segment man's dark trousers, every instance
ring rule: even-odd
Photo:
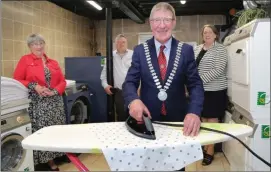
[[[127,117],[128,119],[128,114],[125,112],[124,101],[122,94],[122,90],[118,89],[117,90],[114,96],[115,96],[115,102],[117,117],[117,121],[126,121]]]

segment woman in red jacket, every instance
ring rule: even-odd
[[[29,88],[29,97],[31,101],[29,105],[29,114],[31,119],[32,127],[32,131],[34,132],[44,127],[54,125],[60,125],[65,124],[66,119],[65,118],[64,107],[63,100],[61,95],[65,90],[66,85],[66,81],[57,62],[55,60],[48,58],[44,51],[45,42],[42,36],[38,34],[33,34],[28,37],[27,42],[29,48],[32,53],[22,56],[15,70],[14,75],[14,79],[18,80],[28,88]],[[60,171],[56,165],[53,160],[54,158],[65,155],[63,153],[53,152],[38,151],[34,151],[34,159],[35,165],[42,163],[48,163],[52,171]]]

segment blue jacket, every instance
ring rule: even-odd
[[[202,110],[204,97],[204,91],[202,81],[198,73],[195,61],[193,47],[184,43],[182,47],[181,56],[177,70],[171,85],[167,91],[168,96],[165,103],[167,113],[166,116],[166,121],[182,121],[187,113],[193,113],[200,116]],[[141,87],[140,98],[146,106],[150,112],[153,120],[162,120],[160,110],[161,112],[162,101],[159,100],[157,96],[159,92],[152,77],[151,73],[148,67],[143,44],[135,46],[132,59],[132,63],[122,87],[123,87],[123,95],[126,108],[134,99],[138,99],[137,90],[141,80]],[[154,42],[154,38],[147,41],[149,48],[151,57],[151,61],[156,73],[158,76],[161,83],[161,79],[157,56]],[[165,81],[166,81],[173,67],[175,56],[176,58],[176,51],[179,41],[172,37],[172,42],[170,54]],[[190,101],[188,102],[185,95],[185,84],[190,95]]]

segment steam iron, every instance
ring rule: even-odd
[[[128,131],[137,136],[142,138],[154,140],[156,139],[155,132],[151,121],[147,114],[144,114],[143,112],[143,123],[138,123],[138,121],[134,119],[134,118],[129,115],[128,119],[127,119],[125,124]]]

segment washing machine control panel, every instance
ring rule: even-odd
[[[30,118],[26,110],[21,110],[16,112],[10,113],[10,114],[6,116],[6,118],[1,119],[1,132],[4,132],[10,130],[14,128],[16,128],[29,123],[31,122],[30,119]]]

